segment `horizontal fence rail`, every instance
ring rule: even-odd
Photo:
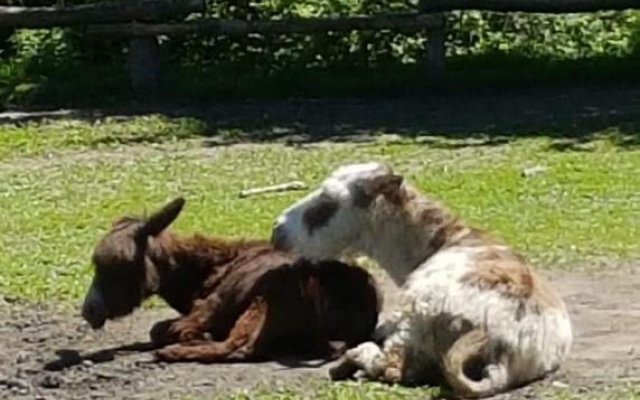
[[[640,9],[640,0],[425,0],[421,5],[422,12],[442,12],[472,10],[502,12],[558,13],[576,13],[606,11],[618,11],[632,9]]]
[[[302,18],[274,20],[258,20],[254,21],[210,19],[168,24],[142,24],[136,23],[120,24],[95,25],[87,27],[87,33],[98,35],[134,37],[167,35],[172,36],[179,36],[193,34],[205,34],[225,36],[243,36],[249,34],[303,34],[329,32],[345,32],[357,30],[383,30],[418,31],[442,26],[442,19],[433,15],[413,13],[399,13],[364,16],[313,18]]]
[[[195,12],[201,12],[205,10],[204,0],[146,0],[142,1],[126,1],[106,3],[98,3],[65,7],[0,7],[0,28],[41,28],[83,26],[94,24],[117,23],[136,21],[155,21],[164,20]]]
[[[427,27],[435,21],[427,16],[413,13],[386,14],[382,15],[314,18],[289,20],[250,21],[236,20],[198,20],[173,24],[142,24],[146,22],[161,21],[205,10],[205,0],[144,0],[98,3],[65,7],[22,7],[0,6],[0,28],[43,28],[110,24],[110,27],[91,27],[90,32],[98,34],[109,34],[137,36],[148,36],[161,34],[182,35],[194,33],[207,33],[225,35],[241,35],[249,33],[314,33],[326,31],[373,30],[385,29],[412,30]],[[500,12],[565,13],[576,13],[636,9],[640,9],[640,0],[425,0],[420,2],[416,13],[421,14],[447,12],[461,10],[476,10]]]

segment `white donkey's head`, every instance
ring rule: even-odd
[[[272,231],[272,241],[276,248],[284,250],[292,250],[304,257],[312,259],[335,259],[345,250],[355,245],[362,237],[362,233],[369,228],[374,206],[382,197],[387,201],[394,201],[403,182],[403,177],[394,174],[390,167],[382,163],[347,164],[333,171],[317,189],[291,206],[278,217]]]

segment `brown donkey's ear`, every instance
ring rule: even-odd
[[[180,197],[170,202],[161,209],[148,217],[145,223],[141,229],[141,233],[150,236],[155,236],[159,234],[164,230],[177,218],[184,206],[185,202],[184,198]]]

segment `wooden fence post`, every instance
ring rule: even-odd
[[[153,36],[147,37],[134,37],[130,39],[129,50],[129,69],[131,86],[134,90],[142,93],[151,91],[152,92],[158,89],[160,84],[160,55],[159,46],[157,38]]]
[[[441,22],[434,27],[427,30],[427,53],[426,57],[427,63],[427,70],[430,78],[437,79],[443,76],[445,72],[445,63],[446,47],[445,43],[446,37],[446,19],[444,13],[437,16]]]
[[[445,14],[441,13],[442,14],[431,14],[439,21],[436,25],[428,28],[426,32],[427,38],[426,54],[427,72],[430,79],[437,79],[443,76],[445,71],[445,57],[446,49],[445,45],[446,35],[446,19]],[[418,5],[419,12],[424,12],[428,5],[429,0],[419,0]]]

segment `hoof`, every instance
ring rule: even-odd
[[[330,379],[334,381],[345,380],[352,378],[358,371],[358,367],[354,363],[347,359],[343,357],[338,362],[335,366],[329,369],[329,373]]]
[[[402,374],[399,368],[387,368],[384,373],[384,380],[386,383],[393,384],[397,384],[401,383],[402,378]]]

